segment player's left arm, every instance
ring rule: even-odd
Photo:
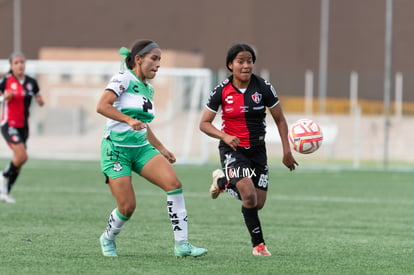
[[[35,97],[35,99],[37,103],[39,106],[43,106],[44,105],[44,101],[42,96],[39,94],[38,93]]]
[[[35,100],[39,106],[43,106],[44,105],[44,101],[43,98],[40,93],[40,89],[37,81],[36,80],[29,77],[29,79],[31,82],[33,86],[33,91]]]
[[[176,161],[176,159],[173,153],[166,149],[164,145],[161,142],[155,135],[151,128],[147,124],[147,134],[148,140],[152,146],[153,145],[170,163],[175,163]]]
[[[291,150],[288,139],[288,125],[286,120],[281,106],[280,103],[279,103],[269,110],[275,122],[278,129],[282,144],[283,154],[283,164],[292,171],[298,164],[294,158],[292,153]]]

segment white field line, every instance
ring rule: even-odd
[[[267,200],[284,201],[313,202],[343,203],[356,204],[403,205],[414,205],[414,200],[392,198],[386,199],[373,197],[369,198],[344,197],[326,196],[289,195],[268,195]],[[46,192],[43,188],[39,188],[27,186],[20,186],[17,192],[28,192],[57,193],[82,194],[106,194],[111,195],[104,183],[96,183],[104,185],[98,190],[95,188],[86,188],[76,189],[68,187],[58,186],[59,187],[48,188]],[[148,196],[161,198],[164,194],[163,190],[145,191],[139,191],[139,184],[150,184],[148,183],[141,183],[134,186],[137,197]],[[193,197],[210,199],[208,192],[186,192],[184,188],[184,193],[185,197]],[[227,194],[223,193],[222,195],[222,199],[234,199]]]
[[[267,198],[271,199],[283,201],[291,201],[314,202],[320,202],[341,203],[364,204],[379,204],[384,205],[382,204],[399,205],[414,205],[414,200],[406,200],[390,198],[391,199],[375,198],[366,198],[344,197],[339,197],[317,196],[303,196],[297,195],[299,196],[279,195],[272,195]]]

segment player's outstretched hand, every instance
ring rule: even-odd
[[[296,166],[298,166],[299,165],[294,158],[292,153],[291,152],[287,152],[289,153],[284,154],[283,159],[283,164],[291,171],[295,170]]]

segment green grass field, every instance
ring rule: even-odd
[[[178,259],[172,255],[173,236],[166,210],[165,195],[161,190],[138,177],[134,177],[134,184],[137,195],[137,210],[117,240],[119,258],[105,258],[101,254],[98,238],[105,227],[107,218],[115,203],[99,171],[99,163],[84,161],[59,161],[29,160],[14,189],[15,204],[0,203],[0,274],[414,274],[414,176],[412,172],[336,170],[312,170],[301,167],[292,173],[280,166],[271,166],[271,185],[266,206],[260,213],[265,237],[269,250],[274,254],[270,257],[256,257],[251,255],[251,245],[240,211],[240,203],[224,193],[216,200],[210,200],[208,193],[211,172],[215,167],[211,165],[201,166],[174,166],[183,182],[189,219],[190,241],[196,245],[209,248],[207,257]]]

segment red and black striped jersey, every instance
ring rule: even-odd
[[[13,94],[12,98],[3,102],[2,109],[1,124],[7,123],[13,127],[24,127],[28,126],[29,111],[31,103],[33,96],[36,96],[39,92],[39,88],[36,80],[26,75],[23,83],[20,83],[16,77],[15,78],[12,74],[8,74],[0,80],[0,93],[3,94],[7,90],[11,90]]]
[[[250,82],[247,88],[244,92],[238,89],[232,85],[232,76],[231,76],[215,87],[211,93],[206,106],[210,110],[217,113],[221,105],[222,119],[222,131],[228,134],[236,136],[240,139],[239,147],[247,147],[264,144],[265,140],[266,126],[265,120],[266,114],[266,108],[272,108],[278,104],[279,100],[276,91],[270,83],[257,75],[252,74]]]

